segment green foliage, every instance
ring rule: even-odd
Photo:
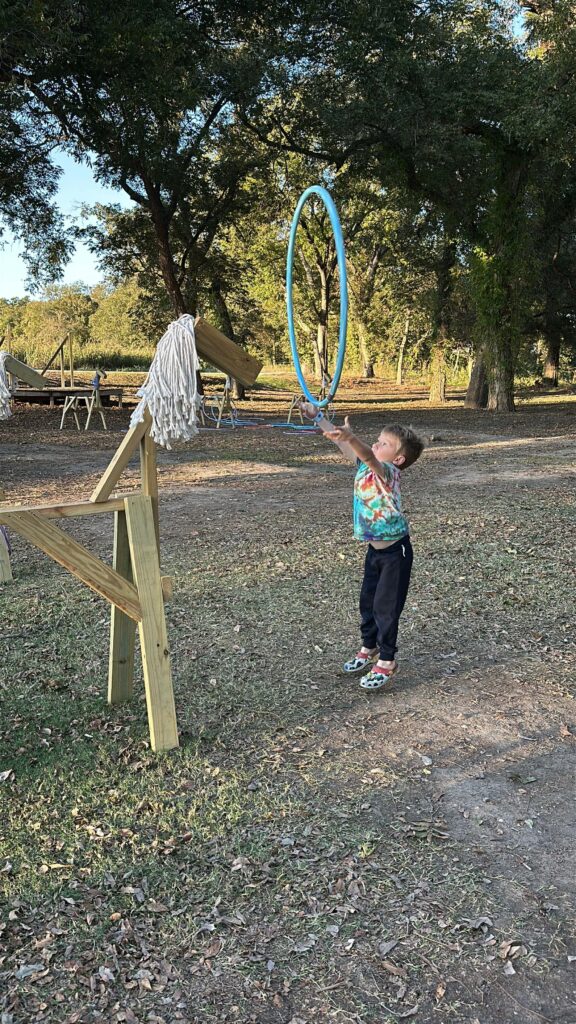
[[[511,409],[517,361],[540,339],[554,352],[576,343],[576,305],[570,284],[576,270],[576,80],[573,73],[576,27],[570,0],[502,4],[496,0],[444,0],[426,5],[336,1],[327,8],[308,1],[296,9],[281,0],[240,4],[208,0],[198,8],[171,0],[98,0],[82,7],[71,0],[30,5],[18,0],[1,8],[6,30],[0,61],[0,130],[0,218],[28,241],[28,261],[37,280],[56,279],[70,241],[51,205],[58,179],[48,153],[56,142],[92,165],[98,180],[124,190],[133,208],[95,206],[80,229],[113,286],[93,296],[90,336],[112,359],[150,344],[174,313],[202,311],[227,333],[275,363],[288,358],[283,278],[288,229],[299,192],[316,180],[329,186],[337,202],[346,238],[350,291],[349,366],[394,365],[406,336],[405,361],[416,368],[477,347],[489,364],[492,408]],[[332,235],[321,205],[310,203],[305,212],[298,239],[294,294],[301,357],[316,368],[335,352],[338,288]],[[30,306],[22,331],[31,352],[52,342],[56,328],[71,322],[86,343],[87,319],[79,308],[66,317],[55,305]],[[514,17],[520,7],[528,11],[526,38],[518,38]]]

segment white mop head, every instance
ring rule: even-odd
[[[156,443],[170,449],[170,441],[188,440],[198,433],[197,417],[201,399],[197,389],[197,373],[200,364],[196,351],[193,316],[186,314],[170,324],[159,343],[145,383],[138,393],[141,400],[131,417],[130,426],[143,421],[145,407],[149,410],[152,420],[150,435]]]

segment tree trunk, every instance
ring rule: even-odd
[[[468,387],[464,404],[464,408],[477,410],[486,408],[488,403],[488,377],[485,362],[482,354],[478,354],[473,363]]]
[[[546,341],[547,347],[543,373],[543,379],[550,387],[558,387],[559,366],[561,346],[561,336],[560,332],[556,326],[549,326],[546,335]]]
[[[368,347],[367,338],[367,333],[365,325],[361,318],[357,318],[357,323],[359,346],[363,369],[363,375],[364,379],[374,379],[374,370],[373,361]]]
[[[444,346],[437,346],[433,351],[431,363],[431,377],[429,397],[429,402],[440,403],[446,402],[446,366]]]
[[[221,284],[219,280],[213,280],[211,290],[215,306],[221,320],[224,332],[231,341],[237,343],[236,333],[234,329],[225,297],[222,291]],[[245,396],[245,387],[237,380],[231,377],[231,397],[237,400],[242,400]]]
[[[398,355],[396,379],[396,382],[399,386],[403,384],[403,367],[405,351],[408,339],[410,320],[410,315],[408,315],[406,319],[405,327]]]
[[[456,248],[454,242],[448,240],[445,235],[441,256],[436,271],[436,306],[434,314],[434,323],[431,347],[432,352],[431,379],[429,399],[432,402],[443,403],[446,399],[446,348],[449,336],[448,317],[448,305],[452,288],[452,281],[451,272],[456,260]]]
[[[158,247],[159,264],[163,280],[172,303],[175,312],[178,317],[190,311],[187,306],[178,281],[174,261],[172,255],[169,234],[170,220],[160,199],[152,187],[147,189],[149,206],[155,230]]]
[[[320,267],[321,291],[320,307],[318,313],[318,318],[315,348],[315,367],[323,387],[328,379],[328,357],[327,340],[328,322],[329,288],[326,274]]]
[[[515,412],[514,397],[514,373],[512,353],[500,352],[500,357],[488,371],[488,384],[489,390],[487,407],[489,411],[500,413]]]

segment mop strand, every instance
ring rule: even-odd
[[[171,324],[158,344],[146,381],[137,393],[141,400],[131,417],[130,427],[143,421],[145,407],[149,410],[152,420],[150,435],[156,443],[170,450],[172,441],[190,439],[198,433],[197,418],[201,400],[197,386],[198,357],[196,351],[194,327],[194,317],[185,313]]]
[[[5,368],[5,364],[8,354],[7,352],[0,352],[0,420],[6,420],[12,416],[11,403],[12,395],[8,383],[8,376]]]

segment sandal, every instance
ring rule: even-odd
[[[369,665],[378,657],[378,649],[373,649],[372,652],[359,651],[354,658],[345,663],[343,667],[343,671],[348,674],[353,674],[365,669]]]
[[[359,684],[362,689],[373,691],[378,690],[386,686],[398,672],[398,664],[395,662],[392,667],[386,667],[375,665],[366,675],[362,677]]]

